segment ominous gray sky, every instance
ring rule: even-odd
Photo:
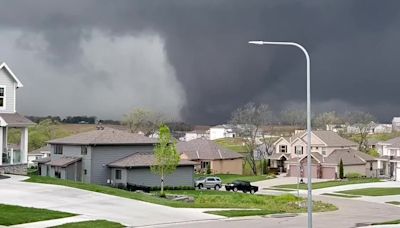
[[[236,0],[182,0],[178,1],[126,0],[112,1],[50,0],[44,1],[0,0],[0,60],[6,61],[25,86],[18,91],[17,111],[27,115],[73,115],[84,114],[107,118],[120,119],[122,115],[137,107],[152,109],[192,123],[214,123],[227,121],[232,110],[250,101],[268,103],[276,112],[289,107],[304,107],[305,93],[305,62],[300,50],[288,47],[257,47],[247,45],[248,40],[298,41],[310,51],[312,64],[312,99],[314,111],[327,111],[336,110],[340,112],[355,110],[368,111],[387,123],[393,115],[400,115],[399,95],[400,73],[400,1],[370,1],[338,0],[334,1]]]

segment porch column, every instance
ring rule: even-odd
[[[21,143],[20,141],[21,158],[20,162],[23,163],[27,163],[28,149],[28,129],[29,128],[25,127],[21,129]]]
[[[3,127],[0,127],[0,151],[1,149],[0,154],[0,165],[2,165],[3,157],[4,146],[3,143]]]

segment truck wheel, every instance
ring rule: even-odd
[[[218,191],[220,188],[220,187],[221,186],[217,185],[213,188]]]
[[[204,187],[202,186],[204,185],[200,184],[198,185],[198,189],[200,189]]]
[[[243,190],[243,193],[247,193],[247,190]]]
[[[254,189],[251,189],[250,192],[252,194],[254,194],[255,193]]]
[[[234,187],[233,190],[235,192],[237,192],[238,191],[237,187]]]

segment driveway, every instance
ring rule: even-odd
[[[123,198],[72,188],[62,186],[32,183],[20,182],[27,177],[19,176],[11,176],[11,178],[0,180],[0,203],[48,209],[73,213],[83,215],[89,218],[98,219],[104,219],[121,223],[128,226],[149,226],[159,224],[175,223],[204,220],[216,219],[220,219],[220,216],[211,215],[203,213],[199,210],[193,210],[181,208],[174,208]]]

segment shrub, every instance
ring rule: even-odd
[[[344,170],[343,163],[342,159],[340,159],[339,168],[339,178],[342,179],[344,178]]]
[[[212,174],[211,173],[210,163],[207,164],[207,169],[206,173],[208,174]]]
[[[346,177],[350,179],[355,178],[361,178],[363,175],[359,173],[348,173],[347,172]]]

